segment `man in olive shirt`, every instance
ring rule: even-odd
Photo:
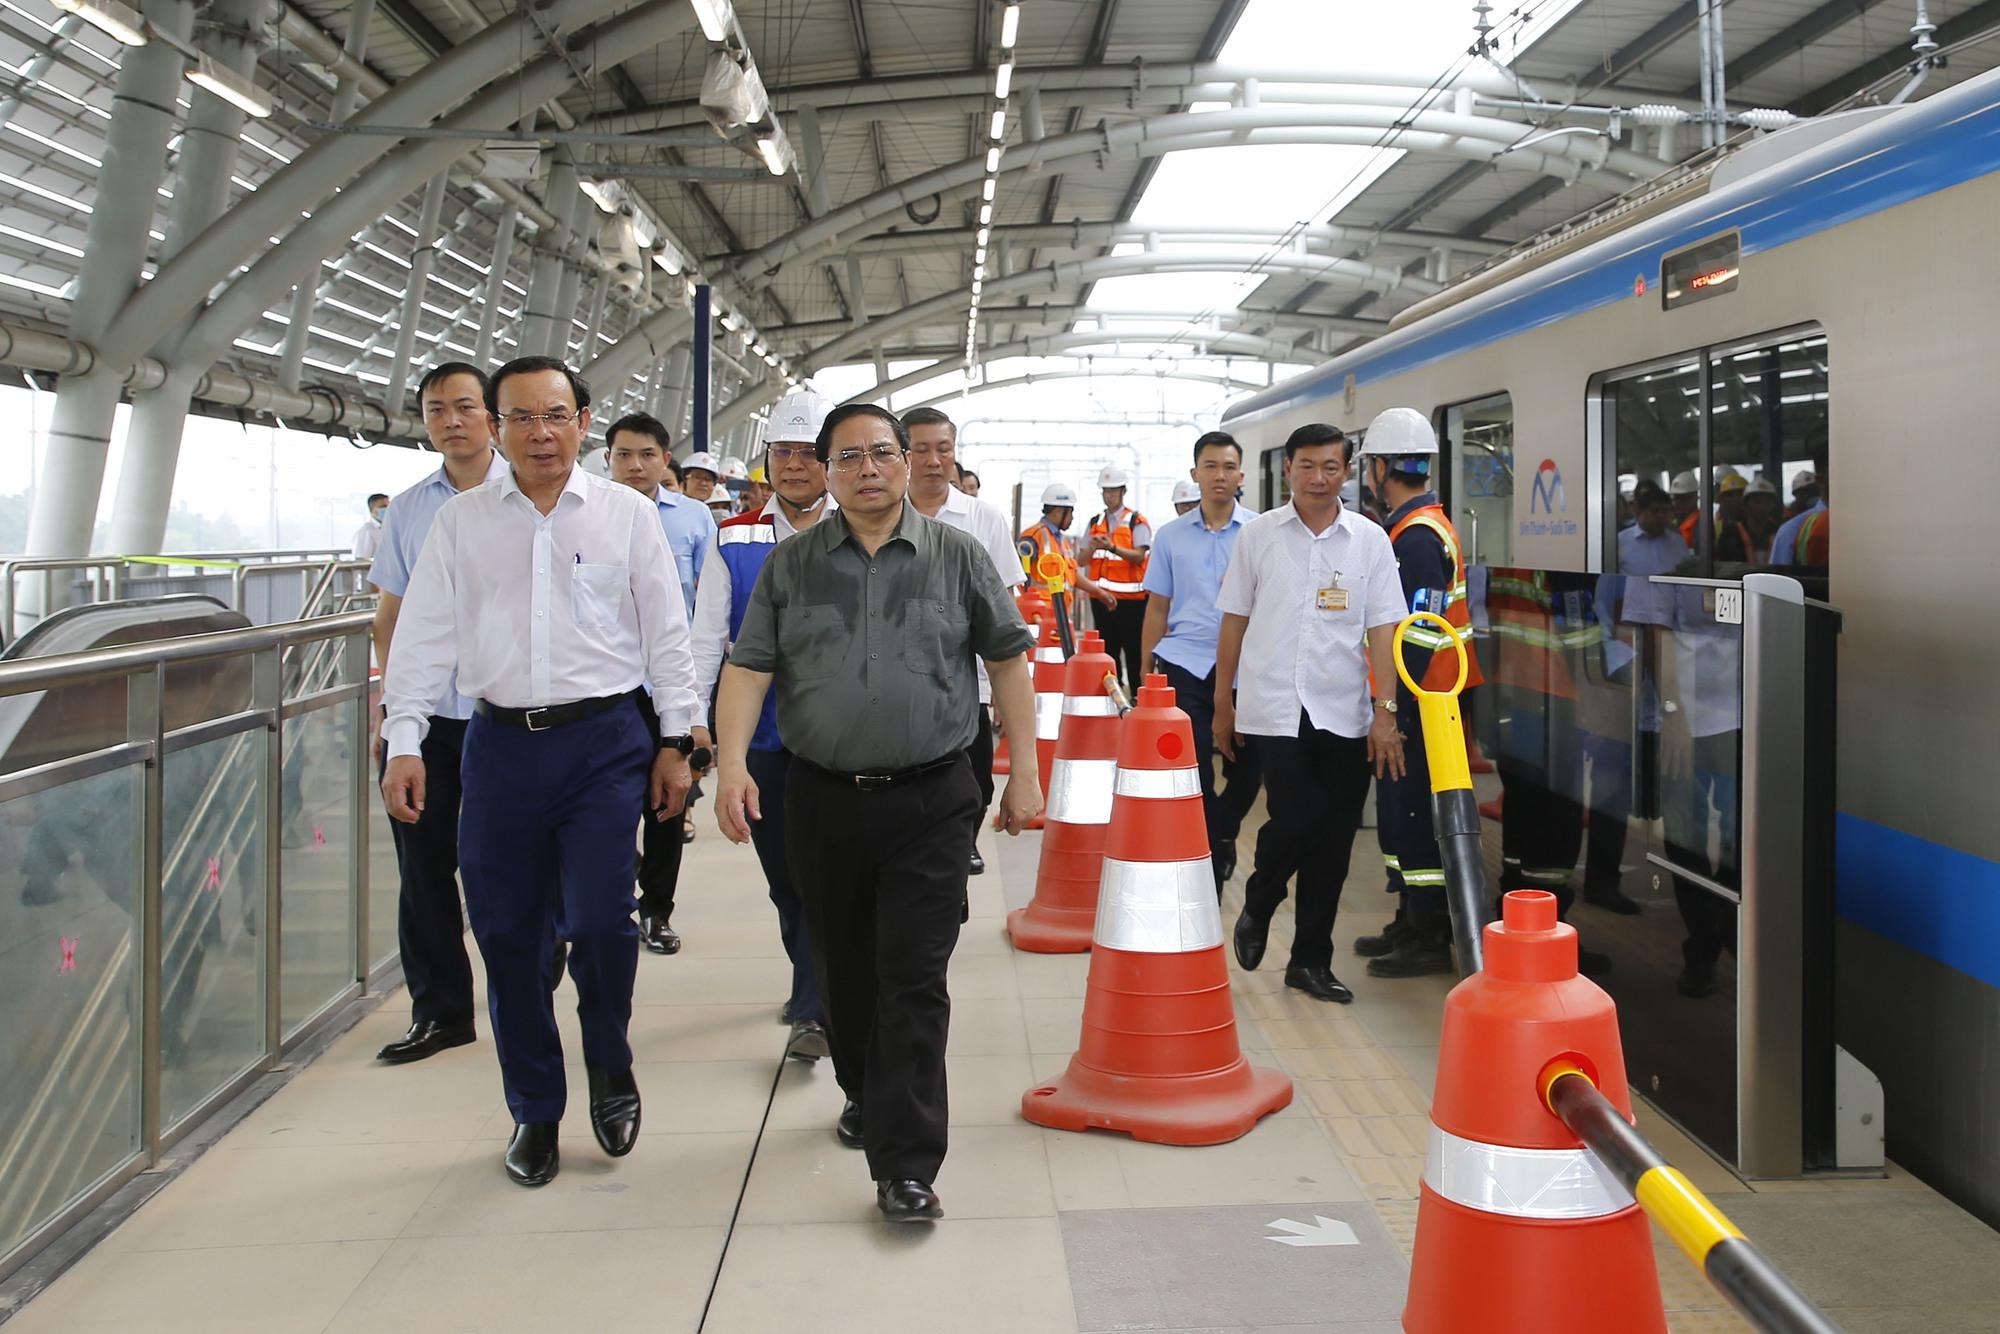
[[[850,404],[830,413],[816,441],[839,509],[776,548],[760,572],[720,684],[716,713],[720,755],[719,824],[728,838],[742,843],[760,814],[760,796],[745,759],[766,691],[776,686],[779,728],[795,756],[786,785],[787,845],[820,979],[836,1077],[847,1099],[836,1131],[844,1145],[865,1148],[880,1208],[892,1222],[941,1217],[933,1183],[947,1144],[946,1048],[950,1003],[945,979],[958,928],[981,795],[963,751],[973,738],[979,708],[974,656],[987,662],[995,708],[1010,735],[1032,735],[1034,704],[1027,654],[1033,643],[984,549],[967,534],[925,517],[907,504],[909,435],[896,416],[870,404]],[[1002,827],[1016,834],[1041,811],[1042,799],[1032,765],[1014,772],[1002,797]]]

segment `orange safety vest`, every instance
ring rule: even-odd
[[[1486,605],[1496,661],[1491,681],[1551,697],[1575,699],[1577,692],[1569,655],[1602,642],[1602,627],[1593,619],[1584,624],[1571,624],[1558,612],[1557,600],[1549,585],[1547,573],[1541,570],[1497,568],[1489,570]]]
[[[1826,568],[1829,564],[1830,522],[1830,510],[1820,510],[1806,518],[1795,536],[1794,561],[1798,565]]]
[[[1119,599],[1140,599],[1146,596],[1143,585],[1147,561],[1131,562],[1102,551],[1092,550],[1087,569],[1091,578]],[[1123,521],[1115,529],[1107,526],[1108,515],[1101,514],[1092,520],[1088,532],[1091,538],[1105,537],[1115,546],[1128,550],[1133,548],[1133,531],[1136,526],[1150,526],[1144,516],[1128,506],[1123,509]]]
[[[1460,635],[1467,657],[1466,690],[1485,681],[1473,648],[1470,632],[1471,622],[1464,563],[1457,533],[1442,505],[1433,504],[1410,511],[1388,531],[1392,543],[1413,524],[1432,531],[1443,545],[1452,570],[1452,585],[1447,591],[1447,602],[1442,614]],[[1406,634],[1406,642],[1433,650],[1422,684],[1426,690],[1448,691],[1457,679],[1458,659],[1441,635],[1418,624]]]
[[[1067,536],[1052,532],[1046,522],[1038,522],[1020,535],[1022,539],[1034,542],[1036,549],[1034,557],[1027,562],[1027,574],[1029,583],[1036,586],[1044,586],[1036,568],[1041,556],[1051,551],[1060,555],[1064,563],[1065,592],[1075,593],[1078,567],[1070,550]]]

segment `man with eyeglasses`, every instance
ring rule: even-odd
[[[1240,967],[1253,971],[1262,960],[1272,917],[1296,874],[1295,932],[1284,984],[1322,1001],[1352,1002],[1353,993],[1331,973],[1333,923],[1373,769],[1384,777],[1403,776],[1402,738],[1397,726],[1391,639],[1405,609],[1394,552],[1385,531],[1340,502],[1351,463],[1349,441],[1331,425],[1311,424],[1296,429],[1283,446],[1290,502],[1247,523],[1237,539],[1216,603],[1222,617],[1216,654],[1213,731],[1216,748],[1234,758],[1247,735],[1262,759],[1269,817],[1259,832],[1243,910],[1234,926],[1234,949]]]
[[[376,1059],[392,1065],[413,1062],[475,1041],[473,977],[466,948],[458,882],[461,753],[472,705],[449,680],[430,713],[420,749],[428,778],[427,806],[414,823],[391,822],[391,831],[399,872],[398,939],[403,973],[411,1001],[411,1025],[403,1037],[380,1048]],[[397,495],[384,516],[379,542],[368,576],[379,596],[372,632],[378,661],[386,674],[404,597],[433,522],[448,500],[506,472],[507,464],[493,447],[493,431],[486,405],[487,376],[474,365],[448,361],[430,369],[419,382],[418,397],[428,443],[443,459],[441,469]]]
[[[951,482],[954,475],[964,475],[955,462],[956,426],[949,416],[934,408],[917,408],[901,418],[910,438],[911,479],[909,501],[921,514],[969,533],[986,549],[1009,593],[1024,582],[1024,571],[1006,517],[996,508],[978,500]],[[991,719],[991,685],[983,664],[976,662],[980,701],[975,738],[967,754],[981,792],[980,824],[993,799],[994,736]],[[970,874],[983,874],[986,866],[976,845],[970,854]]]
[[[632,413],[616,421],[605,434],[611,476],[653,502],[679,576],[681,590],[690,618],[694,611],[697,585],[717,528],[706,506],[662,485],[672,464],[670,433],[665,425],[648,414]],[[685,844],[681,822],[663,822],[650,810],[640,820],[641,835],[637,869],[641,942],[648,951],[663,955],[678,954],[683,942],[670,923]],[[651,713],[650,699],[641,699],[642,713]]]
[[[711,700],[729,646],[739,632],[758,576],[777,544],[814,525],[829,511],[826,472],[813,444],[832,404],[809,388],[799,388],[778,402],[765,425],[766,475],[774,481],[775,493],[760,509],[730,518],[718,529],[711,543],[694,615],[693,652],[698,699]],[[785,1053],[794,1060],[813,1061],[829,1054],[822,1003],[796,883],[786,851],[785,789],[792,758],[779,730],[775,698],[766,699],[747,749],[746,764],[751,778],[765,795],[761,818],[749,831],[779,919],[781,938],[792,967],[791,987],[780,1018],[791,1026]],[[698,725],[693,731],[698,748],[713,746],[708,730]]]
[[[947,1148],[946,1042],[951,1007],[945,976],[959,930],[979,795],[965,752],[976,730],[975,657],[986,661],[1001,722],[1016,735],[1032,735],[1034,706],[1027,654],[1032,642],[986,552],[970,535],[924,517],[907,502],[909,437],[897,416],[873,404],[847,404],[830,412],[816,440],[840,509],[773,552],[757,580],[721,681],[716,715],[721,755],[717,812],[725,835],[741,843],[762,815],[762,794],[745,761],[765,696],[775,688],[779,729],[794,756],[784,794],[789,859],[805,911],[824,1001],[836,1077],[847,1099],[835,1131],[843,1144],[865,1149],[880,1211],[894,1223],[942,1217],[933,1184]],[[1017,766],[1002,797],[1002,825],[1010,834],[1026,827],[1043,804],[1033,766]]]
[[[536,356],[512,360],[495,373],[486,392],[509,466],[493,480],[444,504],[410,581],[385,682],[385,803],[393,819],[413,824],[426,808],[428,773],[419,746],[454,673],[475,702],[463,753],[460,832],[467,910],[486,968],[490,1011],[506,1097],[516,1127],[503,1160],[508,1177],[524,1187],[546,1184],[559,1170],[558,1135],[568,1090],[546,965],[557,921],[571,944],[567,966],[577,989],[592,1130],[608,1156],[624,1156],[635,1144],[642,1114],[628,1034],[639,944],[633,916],[632,831],[643,807],[675,819],[689,786],[695,708],[686,614],[655,508],[633,490],[576,466],[589,421],[589,386],[559,359]],[[660,729],[649,736],[636,696],[648,684]]]

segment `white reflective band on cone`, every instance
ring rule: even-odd
[[[1121,770],[1117,775],[1115,791],[1117,795],[1151,799],[1170,799],[1200,796],[1199,775],[1195,768],[1169,770],[1151,770],[1129,769]]]
[[[1109,823],[1113,804],[1113,785],[1116,769],[1116,760],[1056,758],[1053,763],[1046,805],[1046,819],[1074,825],[1104,825]]]
[[[1484,1212],[1535,1219],[1576,1219],[1609,1215],[1633,1206],[1634,1199],[1595,1155],[1584,1149],[1549,1150],[1490,1145],[1461,1138],[1432,1125],[1423,1180],[1446,1200]]]
[[[1053,741],[1058,740],[1062,713],[1063,696],[1056,692],[1037,692],[1035,697],[1036,707],[1036,739]]]
[[[1134,952],[1181,953],[1216,947],[1223,942],[1223,931],[1209,858],[1177,862],[1129,862],[1106,857],[1103,864],[1093,938],[1095,945]]]
[[[1066,661],[1060,646],[1048,646],[1046,647],[1038,647],[1035,652],[1034,661],[1042,663],[1062,663]]]
[[[1114,703],[1109,697],[1100,695],[1081,697],[1066,696],[1062,711],[1065,715],[1101,717],[1116,716],[1116,708]]]

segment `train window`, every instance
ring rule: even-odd
[[[1701,360],[1698,354],[1645,368],[1605,382],[1599,388],[1606,452],[1604,514],[1616,517],[1606,524],[1605,570],[1613,572],[1666,573],[1703,548],[1697,517],[1701,503],[1697,481],[1701,468],[1700,396]],[[1647,544],[1644,570],[1625,571],[1620,550],[1633,551],[1633,539],[1621,535],[1638,522],[1630,501],[1639,483],[1650,483],[1670,495],[1673,513],[1668,531],[1678,537],[1679,544]]]
[[[1439,409],[1437,420],[1444,465],[1442,499],[1459,533],[1467,564],[1505,567],[1512,564],[1514,465],[1514,415],[1510,395],[1503,393]]]

